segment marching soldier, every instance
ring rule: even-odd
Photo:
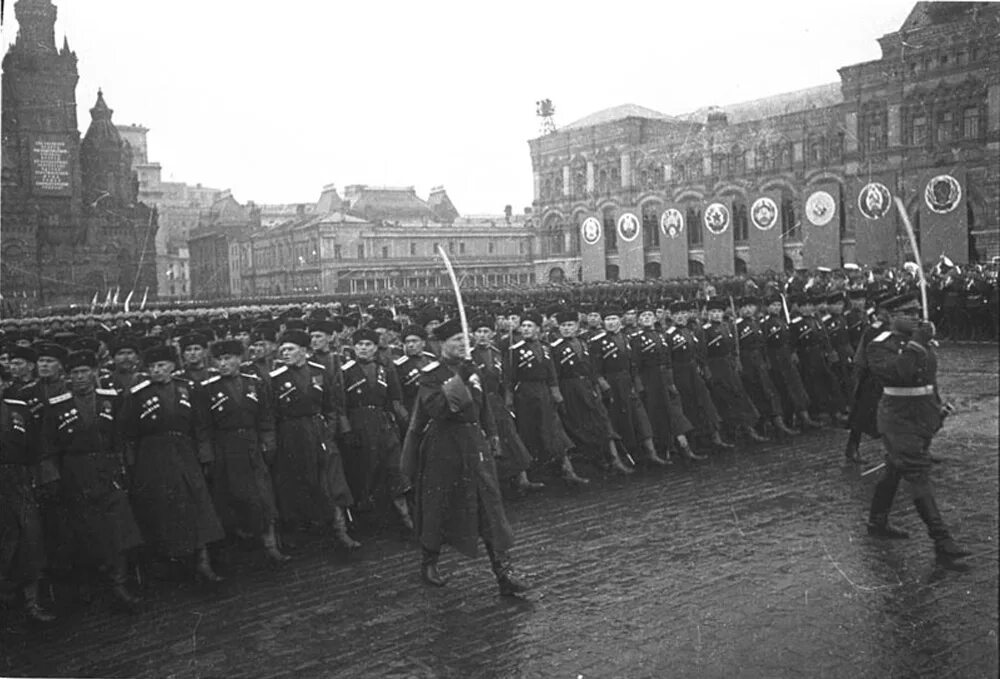
[[[103,388],[112,388],[121,393],[126,392],[139,381],[141,381],[139,370],[140,358],[140,350],[138,340],[130,336],[117,336],[110,344],[109,351],[112,361],[111,372],[103,380]]]
[[[875,537],[897,539],[908,537],[907,533],[888,525],[888,516],[900,480],[909,485],[915,506],[933,541],[939,563],[948,568],[964,569],[964,565],[955,561],[972,553],[956,544],[944,523],[932,492],[929,476],[931,461],[929,450],[934,434],[941,428],[946,412],[938,395],[936,381],[937,361],[933,346],[934,327],[931,323],[918,321],[919,304],[914,294],[905,294],[885,302],[883,306],[892,315],[891,328],[878,334],[867,347],[867,366],[885,387],[878,408],[878,426],[886,450],[884,471],[876,486],[870,507],[868,533]]]
[[[211,354],[218,362],[218,373],[202,381],[196,390],[199,456],[211,465],[212,493],[215,506],[224,526],[240,533],[259,537],[269,561],[277,566],[291,558],[279,551],[276,531],[277,513],[271,477],[267,466],[273,459],[276,449],[274,414],[269,391],[257,375],[240,373],[239,367],[245,350],[240,340],[220,340],[211,345]]]
[[[756,315],[760,302],[756,297],[747,296],[740,299],[737,304],[740,317],[735,320],[734,326],[739,346],[739,359],[742,365],[741,378],[747,393],[764,418],[770,422],[779,434],[789,436],[799,433],[785,425],[783,411],[779,394],[772,380],[763,348],[764,342],[763,331]]]
[[[127,552],[143,542],[124,488],[124,458],[119,426],[121,396],[113,389],[97,388],[98,360],[94,352],[83,350],[69,354],[66,365],[72,391],[50,398],[43,420],[43,453],[57,474],[69,529],[65,538],[71,540],[74,554],[85,559],[75,559],[77,564],[88,562],[104,569],[110,580],[115,602],[127,611],[135,611],[141,602],[127,590]]]
[[[860,464],[866,463],[859,450],[862,434],[866,434],[873,438],[880,438],[877,423],[877,407],[882,394],[882,386],[875,374],[868,368],[867,349],[872,340],[887,329],[887,312],[880,308],[870,322],[866,323],[852,363],[854,368],[853,389],[850,400],[848,422],[849,434],[845,449],[846,460]]]
[[[198,457],[192,385],[188,380],[172,376],[178,362],[174,350],[166,345],[148,349],[143,356],[148,369],[148,378],[132,387],[126,395],[121,421],[126,445],[125,457],[131,483],[131,497],[136,517],[148,544],[166,557],[186,557],[194,554],[196,578],[212,584],[222,580],[212,569],[207,544],[223,539],[224,533],[211,501],[202,468],[210,460]]]
[[[290,524],[316,528],[331,522],[336,541],[347,549],[361,547],[347,532],[345,508],[355,503],[345,478],[340,453],[333,440],[338,427],[347,421],[336,411],[333,392],[335,387],[324,366],[307,361],[310,336],[302,330],[290,330],[281,335],[280,353],[283,364],[269,372],[268,378],[275,405],[277,444],[272,473],[278,510],[282,520]]]
[[[407,435],[402,472],[415,483],[417,502],[417,534],[422,548],[421,577],[428,585],[441,586],[447,584],[437,567],[441,546],[448,544],[469,557],[476,557],[480,538],[484,543],[501,596],[514,596],[530,589],[514,572],[509,556],[513,535],[503,507],[494,459],[499,452],[499,440],[482,386],[482,380],[469,361],[462,360],[467,339],[459,323],[453,319],[438,327],[437,334],[441,342],[441,360],[423,367],[416,412]]]
[[[269,374],[274,370],[277,353],[277,330],[269,324],[259,324],[251,329],[249,340],[248,352],[250,359],[239,366],[242,372],[255,374],[267,382]]]
[[[818,428],[823,426],[811,418],[808,411],[810,402],[798,368],[798,356],[792,349],[790,330],[784,311],[782,297],[776,292],[764,298],[768,313],[761,322],[761,329],[764,335],[765,348],[774,383],[784,397],[786,409],[798,417],[800,428]]]
[[[435,360],[435,356],[426,350],[427,331],[422,327],[417,325],[409,325],[401,331],[404,355],[393,361],[398,376],[401,384],[402,396],[402,404],[408,413],[412,414],[416,399],[419,386],[418,382],[421,369],[429,363]],[[405,425],[402,433],[405,433]]]
[[[794,296],[791,300],[794,312],[789,322],[789,328],[794,346],[799,360],[799,369],[812,406],[818,412],[823,412],[828,414],[831,424],[837,425],[841,417],[845,404],[839,381],[830,367],[838,358],[831,346],[821,323],[815,316],[815,299],[803,294]]]
[[[193,383],[198,384],[218,374],[218,371],[208,365],[207,355],[208,355],[209,340],[205,334],[198,332],[192,332],[181,337],[178,343],[184,368],[177,374]]]

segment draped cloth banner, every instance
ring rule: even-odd
[[[944,171],[940,168],[936,171],[929,171],[923,174],[917,188],[920,206],[919,235],[921,255],[924,261],[934,262],[944,254],[956,264],[964,265],[968,263],[968,255],[967,178],[965,172],[959,169]]]
[[[839,268],[841,264],[839,199],[840,187],[837,182],[825,181],[810,185],[804,193],[805,199],[803,207],[802,230],[802,266],[808,269],[819,267]]]
[[[732,219],[728,205],[729,200],[722,200],[711,202],[705,209],[703,215],[703,231],[704,253],[704,272],[709,275],[733,275],[735,270]]]
[[[592,215],[585,217],[580,226],[581,264],[583,281],[604,281],[606,275],[605,252],[605,245],[606,239],[601,221],[598,217]]]
[[[683,206],[679,205],[668,204],[659,219],[661,264],[661,278],[688,278],[688,258],[689,260],[687,228],[701,228],[701,224],[689,225],[685,223],[686,218]]]
[[[748,270],[752,273],[761,273],[767,271],[782,272],[784,268],[784,253],[780,213],[781,191],[767,191],[752,199],[749,210],[748,243],[749,247],[747,261]]]
[[[892,188],[896,186],[895,174],[886,173],[863,177],[856,177],[847,184],[845,200],[849,231],[853,230],[856,242],[855,249],[856,264],[873,266],[881,262],[895,264],[897,259],[897,230],[898,218],[895,206],[891,198]],[[887,202],[883,189],[889,192],[890,196]]]
[[[624,280],[644,278],[644,259],[641,223],[634,210],[623,210],[616,221],[618,251],[619,255],[619,277]]]

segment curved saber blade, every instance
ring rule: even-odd
[[[454,291],[459,312],[460,321],[465,338],[464,350],[466,359],[471,359],[471,341],[466,313],[462,298],[460,289],[453,265],[441,245],[437,245],[438,254],[442,257]]]
[[[929,321],[929,312],[927,294],[927,285],[922,262],[913,226],[909,218],[904,204],[901,198],[897,196],[894,198],[898,211],[906,229],[918,271],[919,284],[921,295],[923,314],[923,320]]]

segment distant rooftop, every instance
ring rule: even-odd
[[[759,99],[716,107],[706,106],[689,113],[678,116],[679,119],[695,122],[705,122],[709,111],[717,108],[725,112],[729,124],[734,124],[836,105],[843,102],[840,81],[780,94]]]
[[[567,125],[562,126],[558,130],[576,129],[589,127],[634,117],[639,118],[661,120],[677,120],[673,116],[638,105],[629,103],[616,106],[596,112]]]

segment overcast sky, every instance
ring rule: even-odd
[[[80,79],[76,92],[82,134],[100,86],[117,123],[147,125],[150,160],[162,163],[164,178],[232,190],[237,200],[267,203],[316,201],[324,184],[414,185],[423,198],[434,185],[444,185],[460,213],[500,213],[508,202],[518,211],[533,199],[528,140],[539,135],[534,101],[551,97],[559,126],[604,108],[631,102],[674,115],[712,104],[733,103],[835,81],[839,67],[880,57],[876,38],[898,29],[915,3],[901,0],[850,0],[833,3],[793,2],[557,2],[508,0],[500,2],[441,1],[364,2],[220,0],[55,0],[59,13],[55,31],[58,47],[66,35],[79,60]],[[17,34],[12,2],[4,1],[4,50]]]

